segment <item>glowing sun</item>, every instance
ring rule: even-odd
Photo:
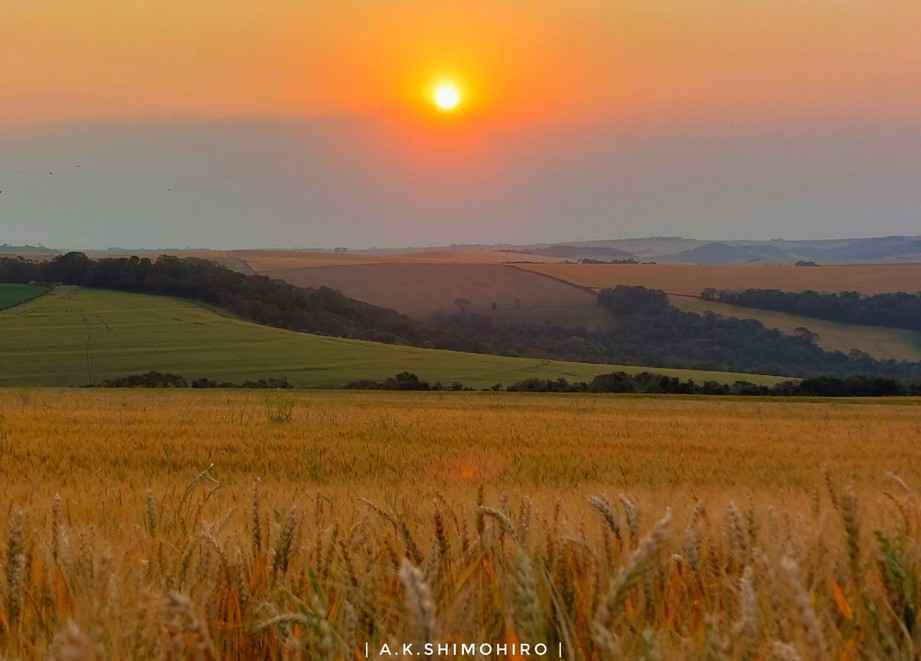
[[[450,112],[458,108],[462,100],[462,96],[457,86],[449,83],[444,83],[437,86],[434,91],[433,100],[436,106],[443,112]]]

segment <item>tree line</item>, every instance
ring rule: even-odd
[[[799,381],[785,381],[772,386],[761,385],[739,379],[731,384],[708,380],[701,383],[686,379],[645,371],[633,374],[618,371],[597,376],[590,382],[569,382],[565,378],[549,379],[531,378],[514,383],[504,388],[498,383],[481,390],[493,391],[548,393],[680,394],[685,395],[816,397],[880,397],[921,396],[921,381],[905,381],[860,375],[853,375],[843,379],[823,376],[807,378]],[[113,388],[216,388],[289,389],[293,387],[286,377],[245,381],[241,384],[230,382],[218,382],[207,377],[188,379],[175,373],[151,371],[146,373],[104,380],[90,387]],[[410,372],[403,372],[378,382],[370,379],[351,381],[344,388],[359,390],[421,391],[474,391],[457,380],[448,385],[438,382],[431,384]]]
[[[878,397],[921,396],[921,380],[907,381],[861,375],[853,375],[843,378],[820,376],[781,382],[772,386],[761,385],[742,380],[730,384],[709,380],[699,384],[692,379],[683,380],[675,377],[645,371],[634,374],[628,374],[621,371],[597,376],[590,382],[568,383],[566,379],[546,380],[533,378],[508,386],[505,390],[517,392],[573,392],[698,395],[798,397]]]
[[[178,388],[211,389],[215,388],[230,389],[240,388],[249,389],[289,389],[294,388],[286,377],[252,380],[248,380],[241,383],[225,381],[219,382],[213,379],[205,377],[190,379],[178,374],[169,372],[150,371],[142,374],[135,374],[109,379],[105,379],[95,384],[91,384],[84,387],[111,388]]]
[[[197,301],[223,309],[243,319],[270,326],[325,335],[382,342],[411,344],[425,340],[414,321],[392,310],[357,301],[329,288],[303,288],[265,276],[243,274],[204,259],[161,255],[154,260],[134,256],[93,260],[79,252],[71,252],[42,263],[10,258],[0,258],[0,282],[21,283],[56,283],[178,297]]]
[[[743,291],[726,291],[709,288],[702,292],[702,299],[751,308],[782,312],[831,321],[858,325],[879,326],[921,331],[921,292],[913,294],[904,292],[875,294],[867,296],[853,291],[838,293],[821,293],[811,290],[799,292],[788,292],[772,289],[747,289]]]
[[[619,286],[599,292],[598,302],[612,313],[617,325],[608,329],[588,330],[581,326],[570,327],[548,324],[500,324],[485,315],[441,315],[432,319],[436,326],[453,329],[461,335],[486,344],[491,352],[498,353],[507,347],[519,352],[513,355],[586,362],[643,365],[653,367],[742,372],[802,377],[817,375],[845,377],[856,373],[895,379],[921,379],[921,362],[878,360],[860,351],[827,351],[818,346],[814,335],[807,333],[791,335],[766,327],[756,319],[725,318],[712,313],[698,314],[679,310],[671,306],[665,292],[637,286]]]

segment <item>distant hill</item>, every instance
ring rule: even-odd
[[[707,264],[739,264],[758,261],[779,264],[813,261],[821,264],[872,263],[921,263],[921,235],[897,236],[843,239],[791,240],[780,239],[762,240],[713,238],[706,240],[669,236],[530,244],[423,246],[384,249],[355,247],[332,249],[300,250],[282,246],[275,250],[165,250],[130,250],[115,248],[86,251],[93,257],[118,256],[128,253],[151,257],[161,254],[199,257],[221,263],[241,272],[260,273],[311,266],[405,262],[478,264],[520,261],[519,255],[531,255],[530,259],[542,261],[592,259],[608,261],[630,259],[638,261]],[[42,246],[22,246],[0,245],[0,255],[22,255],[34,258],[58,254],[59,250]]]
[[[608,326],[611,321],[611,315],[598,305],[594,294],[566,282],[506,265],[494,264],[412,263],[384,263],[313,267],[274,271],[269,275],[303,287],[330,287],[352,298],[397,311],[418,319],[437,313],[471,312],[488,316],[500,321],[568,324],[596,328]]]
[[[850,239],[794,240],[775,239],[770,241],[732,240],[705,241],[678,237],[657,237],[562,243],[552,247],[563,256],[575,255],[590,256],[585,250],[621,250],[643,261],[651,261],[715,265],[763,262],[782,264],[806,260],[827,263],[921,262],[921,236],[891,236]],[[540,246],[522,247],[533,253]]]
[[[825,247],[819,246],[802,246],[797,249],[798,254],[815,260],[854,261],[874,260],[911,257],[921,260],[921,238],[894,236],[857,240],[842,246]]]
[[[764,257],[756,252],[718,242],[714,242],[678,253],[668,260],[672,261],[686,263],[719,265],[726,264],[734,264],[761,261]]]

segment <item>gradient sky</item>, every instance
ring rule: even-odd
[[[375,246],[579,240],[667,234],[706,238],[803,238],[918,233],[921,220],[921,4],[915,0],[517,0],[305,2],[301,0],[2,0],[0,14],[0,241],[66,247],[236,247]],[[434,83],[452,78],[466,93],[462,113],[440,116],[428,100]]]

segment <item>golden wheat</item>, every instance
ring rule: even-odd
[[[595,658],[911,658],[921,646],[917,475],[902,471],[919,460],[918,402],[801,402],[495,394],[296,393],[291,423],[272,423],[252,392],[6,391],[0,391],[5,441],[0,459],[0,538],[5,539],[0,587],[0,657],[18,659],[186,658],[190,659],[359,658],[402,643],[518,645],[547,644],[549,657]]]

